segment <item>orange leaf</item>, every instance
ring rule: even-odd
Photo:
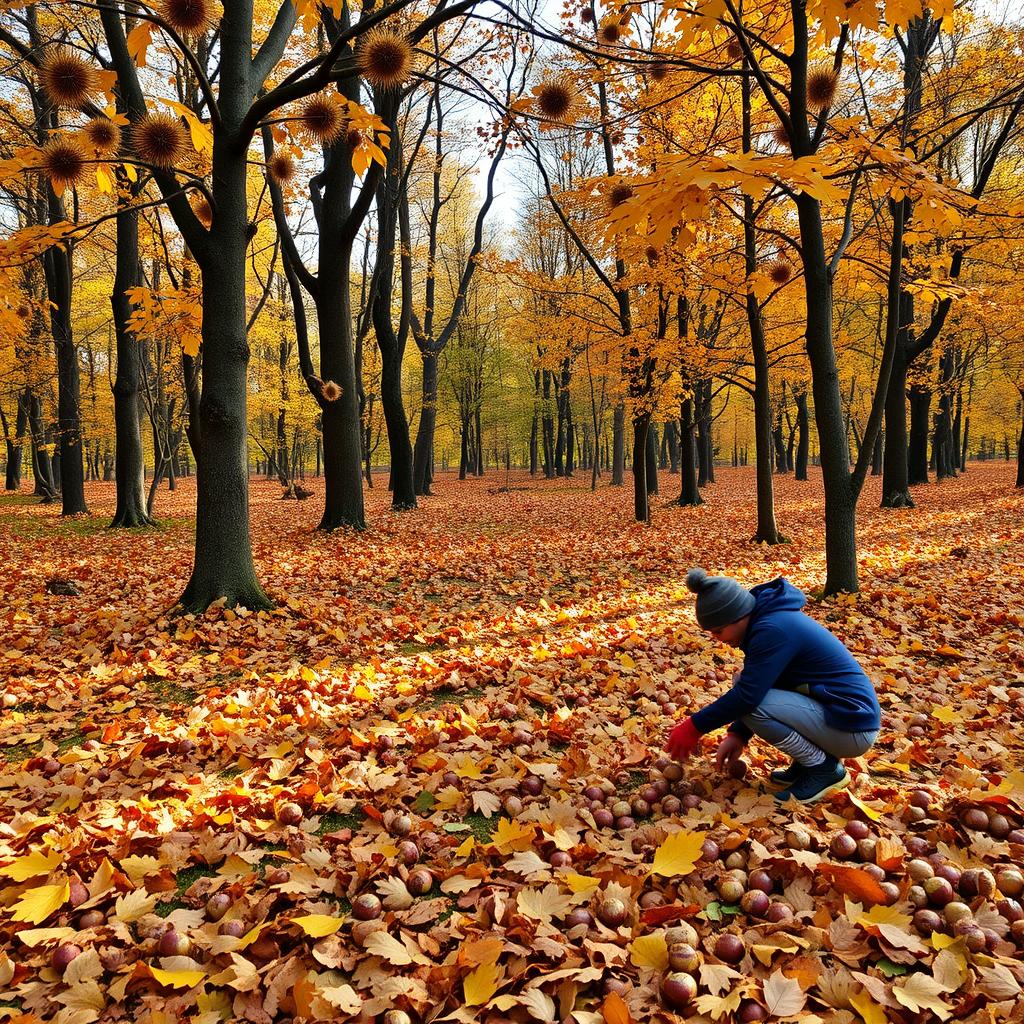
[[[621,997],[616,993],[612,992],[605,999],[602,1005],[601,1011],[606,1024],[633,1024],[633,1019],[630,1014],[627,1006]]]
[[[861,901],[876,904],[885,902],[888,897],[877,881],[863,869],[827,863],[818,864],[817,870],[831,881],[834,887],[843,894],[851,896]]]

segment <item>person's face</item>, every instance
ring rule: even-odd
[[[713,629],[708,630],[709,634],[719,641],[733,647],[740,647],[746,632],[750,616],[748,615],[730,624]]]

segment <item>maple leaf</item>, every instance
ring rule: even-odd
[[[701,1013],[708,1014],[715,1020],[719,1020],[727,1014],[733,1014],[738,1010],[741,1000],[741,994],[739,987],[725,997],[714,995],[700,995],[694,1000],[694,1004]]]
[[[666,838],[655,852],[651,873],[670,877],[690,874],[701,857],[705,836],[700,833],[684,831],[674,832]]]
[[[550,924],[553,918],[562,916],[570,910],[574,902],[572,898],[562,893],[558,885],[553,882],[545,886],[543,890],[529,889],[522,889],[517,897],[517,905],[519,912],[530,918]]]
[[[558,1019],[555,1003],[552,998],[537,987],[529,989],[519,997],[519,1003],[527,1008],[532,1017],[547,1024],[554,1024]]]
[[[506,854],[516,851],[523,851],[529,849],[533,843],[535,828],[532,824],[514,822],[508,818],[501,818],[491,838],[491,842],[499,852]]]
[[[782,1019],[798,1015],[802,1010],[806,1001],[806,995],[801,988],[798,982],[786,976],[778,969],[764,981],[763,986],[764,1005],[770,1015],[778,1017]]]
[[[24,892],[12,910],[12,919],[16,921],[24,921],[39,925],[54,913],[70,898],[70,882],[66,879],[61,883],[41,886]]]
[[[385,908],[391,910],[404,910],[411,906],[414,901],[412,896],[409,892],[404,880],[397,876],[390,876],[377,882],[376,888],[381,897]]]
[[[501,807],[501,800],[497,795],[483,790],[477,790],[472,795],[472,803],[475,810],[479,812],[487,819],[491,818]]]
[[[23,882],[40,875],[47,875],[61,864],[62,860],[60,854],[55,850],[51,849],[46,851],[35,851],[25,856],[16,859],[0,868],[0,874],[10,878],[17,882]]]
[[[914,1012],[919,1013],[926,1009],[931,1011],[943,1021],[952,1016],[952,1010],[939,998],[944,990],[940,984],[927,974],[915,973],[892,986],[892,994],[899,1003]]]
[[[379,956],[395,966],[406,966],[414,961],[407,947],[384,929],[370,934],[363,943],[364,949],[371,954]]]

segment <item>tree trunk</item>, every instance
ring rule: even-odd
[[[139,340],[130,332],[128,324],[132,309],[127,290],[139,286],[141,277],[139,256],[138,211],[134,209],[121,209],[116,219],[116,266],[111,299],[117,351],[117,369],[113,387],[115,434],[115,475],[116,508],[110,526],[114,528],[150,526],[154,524],[148,510],[151,506],[145,493],[143,448],[139,417],[139,395],[141,352]]]
[[[648,495],[658,495],[658,435],[657,426],[648,419],[646,446],[646,485]]]
[[[797,407],[797,446],[795,464],[795,479],[799,481],[807,481],[809,442],[809,421],[806,391],[796,391],[794,396]]]
[[[225,599],[228,606],[242,605],[253,610],[272,606],[257,580],[252,555],[249,521],[247,458],[247,367],[250,354],[246,334],[246,301],[245,288],[246,162],[244,157],[230,161],[214,184],[218,214],[215,223],[217,257],[202,265],[203,325],[203,366],[198,435],[195,558],[192,574],[179,602],[189,611],[201,612],[218,599]]]
[[[908,447],[908,482],[910,486],[928,483],[928,442],[930,410],[932,395],[930,391],[914,385],[909,392],[910,416],[910,427]]]
[[[88,513],[84,492],[84,469],[80,409],[80,376],[77,346],[74,339],[71,317],[72,287],[71,254],[64,246],[48,249],[43,258],[50,308],[50,320],[56,355],[58,387],[58,420],[62,516]],[[51,212],[52,223],[63,219],[63,206],[51,194],[51,208],[55,202],[60,214]]]
[[[481,410],[478,404],[475,411],[475,431],[477,446],[476,469],[476,475],[483,477],[485,466],[483,437],[482,433]]]
[[[877,477],[882,475],[884,438],[881,430],[877,435],[872,455],[871,470],[871,476]]]
[[[625,412],[623,404],[618,404],[613,413],[613,423],[612,464],[611,471],[612,475],[611,484],[616,487],[624,485],[625,461]]]
[[[396,360],[393,356],[382,351],[381,384],[381,401],[387,429],[391,460],[392,508],[396,510],[408,510],[416,507],[413,452],[402,394],[402,366],[400,358]]]
[[[683,506],[697,506],[704,503],[698,485],[695,434],[694,400],[686,397],[681,404],[681,417],[679,437],[679,458],[681,473],[681,486],[679,504]]]
[[[824,245],[823,230],[819,202],[804,192],[796,199],[801,235],[807,319],[806,344],[812,371],[813,396],[825,495],[825,517],[826,594],[858,590],[856,532],[856,503],[850,477],[850,456],[833,341],[832,308],[832,291]]]
[[[698,487],[702,488],[707,485],[714,482],[714,471],[712,454],[711,423],[711,380],[701,380],[696,386],[694,399],[697,435]]]
[[[1015,485],[1018,488],[1024,488],[1024,389],[1021,389],[1021,400],[1020,405],[1021,425],[1017,448],[1017,471]]]
[[[532,416],[529,446],[529,471],[531,476],[536,476],[539,469],[538,444],[539,417],[535,397],[534,407]]]
[[[5,481],[5,489],[11,491],[19,491],[21,486],[22,448],[22,441],[27,431],[28,419],[28,412],[24,394],[20,392],[16,395],[17,404],[14,439],[7,435],[7,427],[4,428],[7,448],[7,457]]]
[[[650,516],[647,483],[647,444],[648,428],[650,417],[650,413],[642,413],[634,419],[633,469],[634,479],[634,501],[635,519],[639,522],[650,522]]]

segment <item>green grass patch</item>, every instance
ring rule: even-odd
[[[42,746],[42,740],[31,742],[20,742],[13,744],[0,746],[0,757],[9,762],[16,762],[24,760],[37,754]]]
[[[353,833],[358,831],[362,826],[366,816],[363,811],[358,809],[348,813],[327,812],[323,815],[316,833],[319,836],[339,831],[346,828],[350,829]]]
[[[445,703],[449,703],[461,706],[469,699],[479,697],[484,694],[484,688],[476,687],[456,691],[448,686],[442,686],[423,698],[419,706],[421,710],[433,710]]]
[[[208,865],[195,865],[190,867],[185,868],[178,872],[175,878],[179,894],[183,894],[199,879],[205,877],[216,877],[217,871]]]
[[[72,747],[80,745],[85,739],[85,735],[80,728],[76,728],[70,732],[62,736],[57,742],[58,752],[63,753]]]
[[[435,648],[436,644],[413,641],[404,641],[398,645],[398,652],[403,655],[407,655],[426,652]]]
[[[489,819],[479,812],[469,812],[462,819],[463,823],[469,825],[471,833],[478,843],[486,844],[490,842],[493,830],[496,826],[498,820],[494,818]]]
[[[187,905],[179,898],[174,898],[166,902],[158,904],[154,909],[154,913],[159,917],[163,918],[167,917],[176,910],[186,908]]]
[[[630,792],[647,783],[648,779],[648,772],[641,770],[633,770],[629,772],[629,782],[627,788]]]
[[[190,705],[194,703],[199,693],[195,690],[181,685],[169,679],[153,676],[149,676],[143,680],[147,690],[158,702],[170,705]]]
[[[236,763],[231,763],[218,772],[218,777],[227,780],[231,780],[237,778],[245,769]]]

